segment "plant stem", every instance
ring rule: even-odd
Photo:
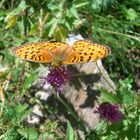
[[[57,94],[53,92],[55,97],[57,98],[59,102],[63,104],[71,113],[71,114],[73,117],[78,123],[81,129],[84,131],[85,135],[88,133],[86,129],[81,120],[77,115],[68,105],[63,99],[58,96],[57,95]]]
[[[118,32],[116,32],[109,30],[98,28],[98,29],[95,27],[92,27],[97,29],[95,30],[106,32],[112,34],[114,34],[126,37],[134,39],[138,41],[140,41],[138,37],[126,34]]]

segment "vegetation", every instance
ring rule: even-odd
[[[139,57],[140,51],[140,0],[135,0],[131,1],[125,0],[60,0],[36,0],[32,1],[24,0],[1,0],[0,3],[0,92],[1,100],[0,104],[1,108],[0,117],[0,139],[5,140],[37,140],[56,139],[78,140],[79,139],[77,128],[73,126],[70,117],[75,114],[68,114],[67,125],[60,127],[58,122],[48,117],[48,114],[53,114],[57,109],[43,104],[37,97],[32,97],[29,89],[33,82],[37,79],[39,70],[37,68],[40,64],[33,64],[21,61],[14,56],[12,52],[13,48],[27,42],[33,42],[53,40],[60,41],[65,41],[70,33],[80,34],[85,38],[109,46],[113,52],[108,57],[104,59],[103,63],[111,78],[116,83],[117,88],[113,95],[108,92],[100,88],[101,94],[101,98],[98,99],[100,104],[104,102],[109,102],[109,104],[119,104],[122,116],[121,121],[117,123],[108,122],[103,119],[95,128],[87,131],[84,125],[76,115],[78,127],[83,133],[86,140],[136,140],[140,139],[140,98],[139,94],[140,82],[140,77],[139,73],[140,61]],[[25,118],[32,112],[31,107],[35,104],[39,104],[43,111],[46,120],[39,126],[32,126],[26,123]],[[71,113],[73,109],[69,104],[66,105],[61,98],[54,97],[54,98],[64,104]],[[61,127],[64,127],[62,132]],[[26,101],[26,100],[28,100],[28,105]]]

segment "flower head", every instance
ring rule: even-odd
[[[107,103],[103,103],[98,107],[97,111],[100,115],[103,119],[104,117],[109,123],[109,121],[112,122],[119,122],[121,119],[122,114],[121,113],[119,110],[119,106],[117,104],[113,105],[109,103],[105,102]]]
[[[63,90],[62,86],[63,88],[63,86],[69,78],[69,73],[66,67],[62,65],[63,66],[55,67],[49,67],[49,75],[48,73],[47,77],[44,77],[40,79],[44,79],[45,83],[47,81],[48,83],[54,87],[57,93],[61,93]]]

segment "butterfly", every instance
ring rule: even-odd
[[[63,42],[59,42],[53,41],[43,42],[29,43],[18,47],[13,50],[14,55],[24,60],[36,62],[47,63],[51,63],[52,66],[57,67],[61,65],[66,65],[70,64],[83,63],[91,61],[95,61],[99,59],[101,59],[108,55],[110,52],[110,48],[100,44],[90,42],[92,41],[83,40],[79,40],[75,42],[74,41],[73,45],[69,45]]]

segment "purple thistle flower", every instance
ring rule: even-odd
[[[63,66],[55,67],[51,67],[50,65],[49,70],[49,75],[48,73],[47,77],[41,77],[42,81],[43,79],[45,83],[47,82],[54,87],[56,92],[58,93],[62,93],[63,89],[63,87],[62,89],[63,85],[67,82],[65,81],[68,81],[70,77],[69,74],[68,70],[67,70],[66,66],[62,65]]]
[[[98,107],[97,111],[100,115],[103,119],[104,117],[109,123],[109,121],[115,123],[115,122],[119,122],[121,119],[122,115],[120,111],[119,110],[119,106],[117,104],[113,105],[109,103],[105,102],[107,103],[103,103]]]

